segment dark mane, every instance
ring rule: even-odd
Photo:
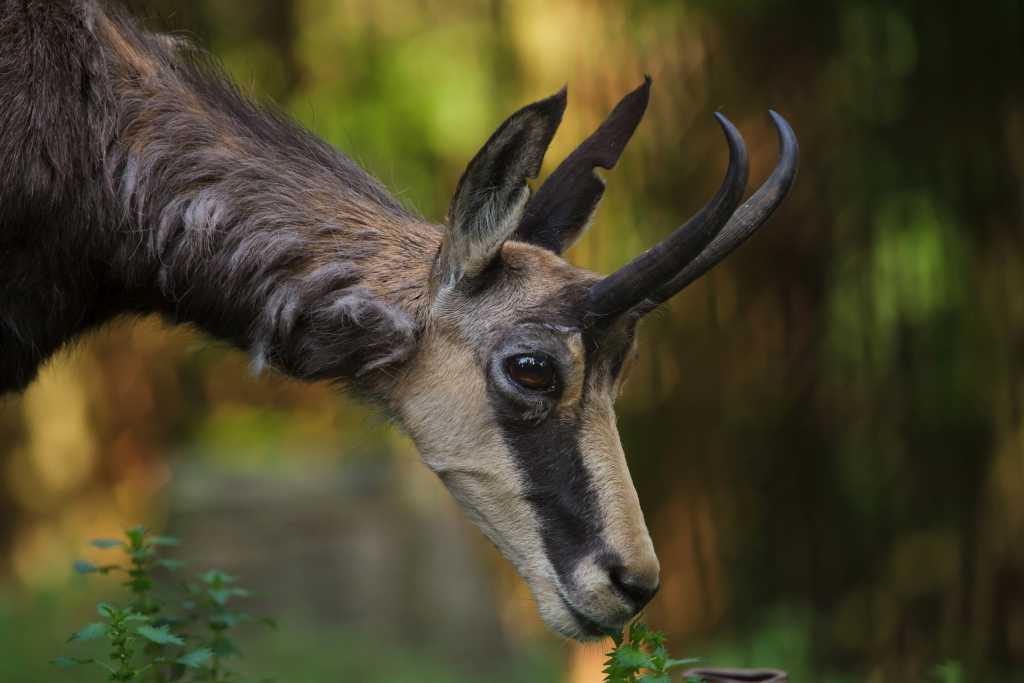
[[[120,313],[158,311],[176,322],[189,322],[252,352],[257,367],[269,363],[300,377],[352,377],[402,357],[410,349],[415,311],[403,309],[371,290],[364,273],[374,259],[389,257],[396,227],[406,232],[415,256],[439,240],[439,232],[405,209],[385,188],[350,159],[270,106],[247,99],[210,55],[178,40],[143,30],[129,18],[92,0],[31,0],[0,5],[0,98],[0,209],[0,391],[21,388],[32,379],[39,364],[69,338]]]
[[[272,101],[257,101],[243,93],[237,84],[227,75],[219,58],[205,50],[190,43],[174,44],[168,63],[178,68],[183,80],[211,111],[216,111],[225,115],[225,123],[241,136],[276,150],[297,166],[326,169],[342,182],[337,188],[401,219],[419,219],[404,206],[375,178],[342,152],[294,121]],[[148,42],[152,49],[166,52],[170,43],[138,29],[129,19],[122,18],[121,25],[134,30]]]

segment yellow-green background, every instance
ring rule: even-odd
[[[702,656],[712,664],[786,667],[797,681],[1024,681],[1024,47],[1024,6],[1019,2],[841,2],[758,0],[612,2],[288,0],[137,0],[132,7],[154,27],[175,30],[213,51],[245,89],[280,106],[355,158],[425,216],[439,220],[464,163],[509,111],[569,84],[569,108],[544,168],[549,171],[646,72],[655,80],[649,112],[609,183],[597,221],[567,258],[590,269],[610,271],[681,223],[714,190],[725,167],[725,148],[710,113],[722,109],[745,133],[757,183],[775,163],[776,141],[765,112],[774,107],[793,123],[803,151],[796,189],[761,234],[642,326],[640,363],[619,406],[620,429],[663,567],[663,587],[645,618],[668,633],[673,654]],[[215,561],[249,577],[282,621],[281,632],[250,637],[248,667],[286,681],[593,681],[601,647],[570,647],[545,633],[518,578],[462,519],[395,429],[331,387],[248,375],[245,357],[196,333],[147,320],[119,322],[59,355],[24,396],[0,401],[0,681],[76,680],[47,667],[105,582],[71,580],[69,564],[87,540],[142,520],[180,534],[198,566]],[[376,596],[343,617],[308,600],[310,584],[333,605],[346,600],[346,583],[324,575],[320,544],[339,543],[332,561],[373,567],[374,538],[402,539],[408,519],[440,526],[464,555],[434,554],[431,568],[410,561],[387,570]],[[459,631],[462,618],[416,606],[454,581],[467,565],[479,572],[465,610],[496,614],[493,628]],[[351,484],[333,496],[285,495],[333,477]],[[417,618],[395,626],[384,615],[389,600]],[[361,527],[359,510],[385,505],[370,528]],[[219,491],[232,491],[242,508],[218,509]],[[299,509],[283,530],[272,523]]]

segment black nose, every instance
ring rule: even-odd
[[[654,597],[661,584],[655,579],[654,583],[632,574],[623,566],[613,566],[608,570],[611,582],[615,589],[632,604],[635,612],[639,612]]]

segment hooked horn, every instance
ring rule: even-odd
[[[730,162],[725,181],[715,196],[704,209],[665,240],[614,273],[597,282],[589,291],[588,302],[591,313],[597,318],[617,316],[631,309],[638,318],[670,298],[712,268],[753,234],[770,216],[782,201],[794,182],[799,162],[799,149],[793,129],[777,112],[769,110],[770,115],[777,130],[780,148],[779,160],[771,175],[743,205],[735,209],[745,186],[747,168],[745,151],[738,133],[724,117],[716,113],[730,146]],[[734,183],[742,170],[742,183]]]
[[[667,238],[631,261],[617,271],[595,283],[588,292],[587,306],[591,315],[598,319],[616,317],[644,301],[654,291],[660,289],[703,252],[724,227],[741,199],[745,189],[748,175],[748,162],[746,150],[740,133],[724,115],[716,113],[716,117],[722,129],[729,147],[729,163],[722,185],[708,204]]]
[[[733,214],[726,225],[704,250],[667,283],[653,293],[641,306],[641,314],[652,309],[670,298],[707,272],[750,237],[759,227],[765,223],[787,194],[795,179],[799,163],[799,149],[795,134],[783,117],[773,110],[768,110],[777,130],[780,150],[778,163],[766,181]]]

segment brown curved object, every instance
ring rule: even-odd
[[[788,674],[782,670],[762,669],[737,669],[715,668],[700,668],[687,670],[683,675],[684,681],[691,678],[710,683],[788,683],[789,679]]]

